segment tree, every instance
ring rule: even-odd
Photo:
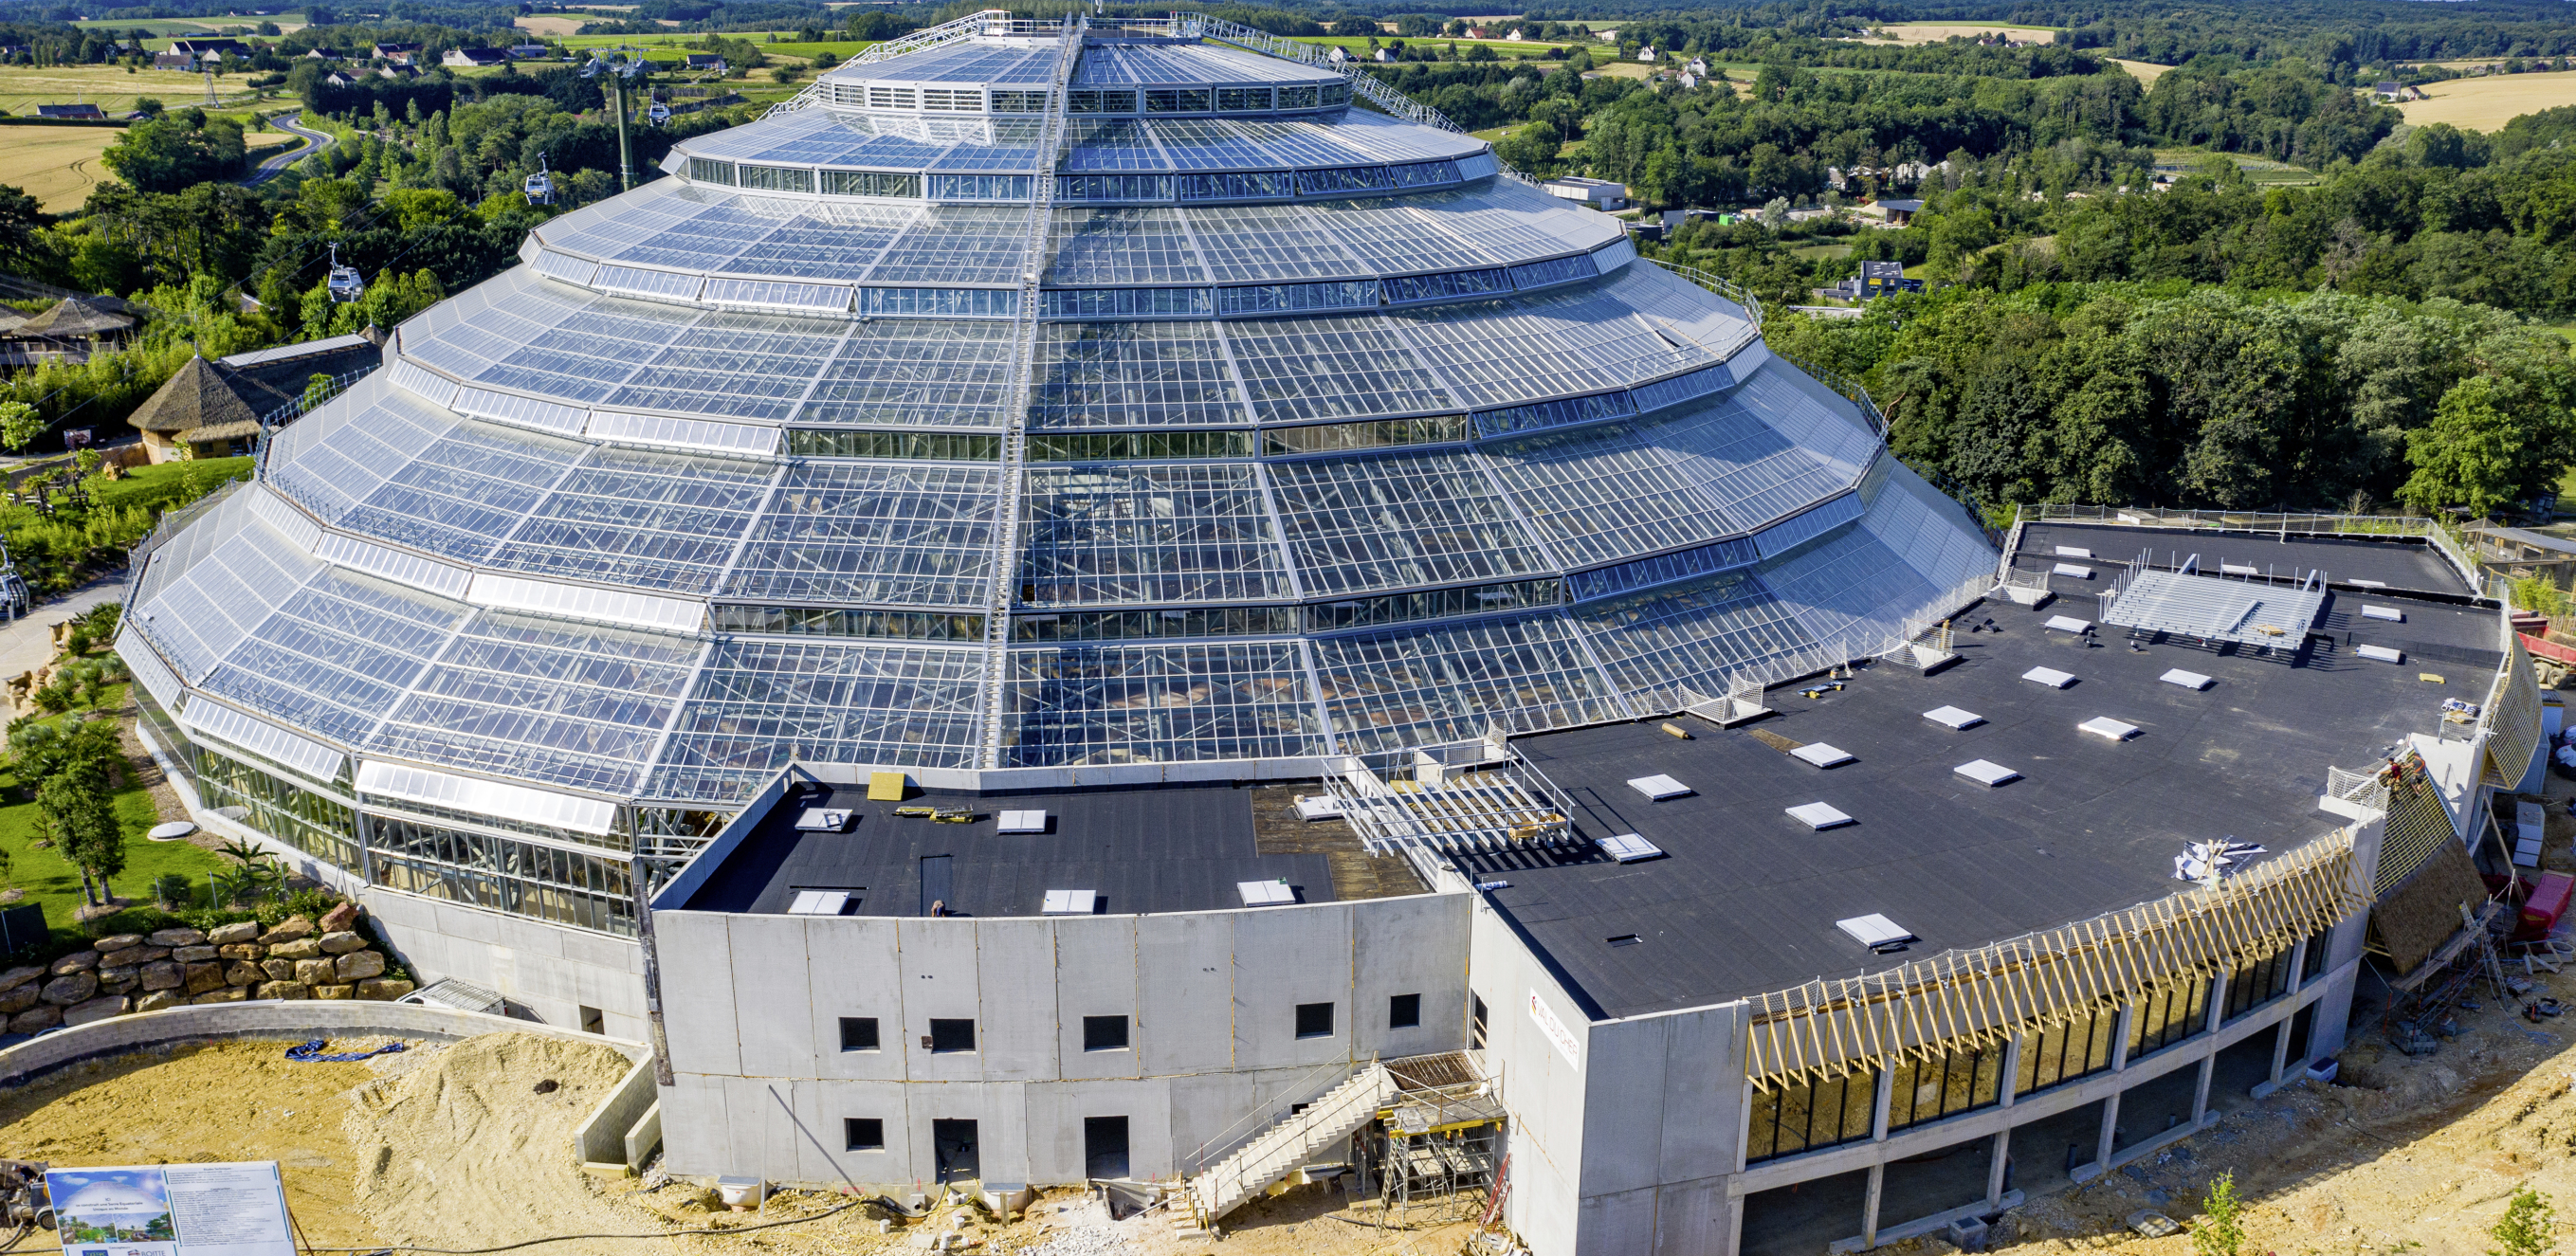
[[[40,230],[48,220],[38,201],[17,186],[0,184],[0,264],[23,271],[37,246]]]
[[[24,402],[9,401],[0,403],[0,443],[13,452],[22,451],[44,433],[51,425],[34,406]]]
[[[2546,1196],[2524,1185],[2514,1192],[2503,1215],[2489,1233],[2500,1246],[2489,1250],[2488,1256],[2543,1256],[2554,1249],[2554,1213]]]
[[[239,173],[244,155],[243,131],[237,122],[191,109],[154,118],[128,128],[104,152],[101,159],[136,189],[146,192],[176,193],[206,182],[227,179]]]
[[[2415,470],[2398,494],[2402,500],[2429,511],[2452,505],[2464,506],[2473,517],[2487,517],[2517,497],[2524,483],[2525,435],[2513,412],[2521,400],[2516,382],[2482,374],[2461,381],[2442,395],[2432,423],[2408,436],[2406,459]]]
[[[114,809],[109,774],[104,759],[86,756],[72,760],[40,782],[35,798],[38,829],[54,839],[61,854],[81,871],[84,894],[92,906],[102,905],[112,894],[108,880],[125,869],[123,833]]]
[[[2206,1219],[2192,1230],[2191,1237],[2196,1256],[2236,1256],[2244,1240],[2241,1203],[2237,1195],[2232,1172],[2222,1173],[2212,1181],[2202,1202]]]

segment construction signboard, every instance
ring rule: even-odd
[[[49,1169],[45,1175],[65,1256],[295,1256],[278,1167],[275,1161]]]

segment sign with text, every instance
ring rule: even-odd
[[[1531,1018],[1554,1047],[1577,1069],[1581,1068],[1581,1043],[1540,997],[1534,988],[1529,991],[1528,1008]]]
[[[45,1174],[65,1256],[295,1256],[278,1167],[275,1161],[52,1169]]]

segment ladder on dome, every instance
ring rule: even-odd
[[[1078,14],[1064,19],[1046,114],[1038,142],[1029,215],[1024,235],[1016,317],[1013,368],[1016,390],[1001,443],[993,570],[986,600],[982,766],[999,768],[1009,680],[1010,611],[1016,590],[1019,565],[1018,541],[1028,415],[1036,400],[1040,281],[1045,269],[1056,171],[1067,145],[1066,99],[1069,80],[1078,59],[1088,22]]]

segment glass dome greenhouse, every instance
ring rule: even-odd
[[[1664,714],[1746,678],[1787,675],[1883,648],[1905,620],[1993,571],[1994,552],[1970,516],[1887,453],[1874,409],[1768,351],[1749,303],[1638,258],[1619,223],[1501,168],[1489,145],[1305,48],[1205,19],[1036,26],[980,15],[873,50],[755,123],[681,142],[657,180],[540,226],[516,267],[397,328],[382,371],[266,440],[257,477],[162,532],[135,576],[123,645],[164,721],[217,756],[252,818],[341,805],[278,801],[299,792],[535,835],[574,848],[650,828],[619,808],[731,809],[790,763],[937,772],[1119,768],[1204,777],[1314,775],[1335,756],[1410,751],[1515,731]]]

